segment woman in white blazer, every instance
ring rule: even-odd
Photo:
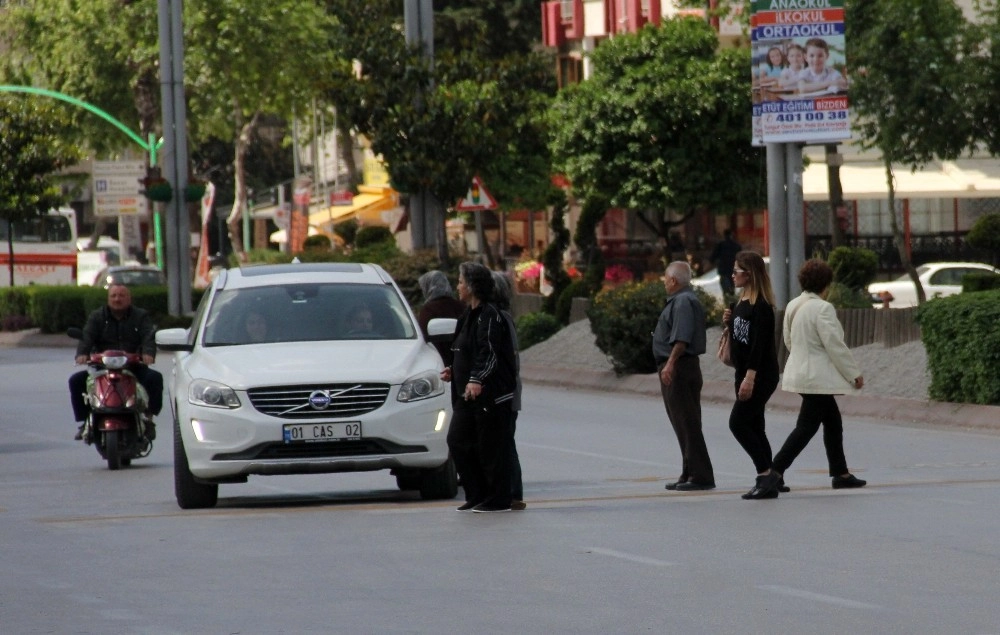
[[[823,438],[834,489],[863,487],[866,483],[849,472],[843,448],[843,428],[841,415],[834,396],[862,388],[864,381],[859,367],[844,340],[844,334],[833,305],[823,299],[833,278],[832,268],[822,260],[813,259],[804,263],[797,277],[804,292],[787,304],[783,322],[783,339],[790,353],[785,366],[782,383],[782,390],[801,394],[802,402],[796,425],[773,460],[773,470],[782,475],[811,440],[822,423],[824,428]]]

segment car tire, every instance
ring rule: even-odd
[[[457,472],[452,458],[450,456],[444,464],[436,468],[422,470],[420,486],[420,492],[421,498],[426,500],[439,499],[452,499],[457,496],[458,486]]]
[[[175,495],[178,505],[183,509],[191,509],[210,508],[216,506],[218,494],[218,484],[210,484],[197,481],[190,471],[180,431],[179,423],[175,420],[174,425],[174,475]]]
[[[403,471],[395,475],[397,486],[401,491],[414,490],[420,490],[423,480],[423,475],[417,471]]]

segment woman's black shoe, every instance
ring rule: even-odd
[[[867,481],[856,478],[852,473],[845,477],[839,476],[832,477],[832,485],[833,489],[838,489],[857,488],[864,487],[867,483]]]
[[[777,498],[779,494],[778,485],[781,478],[776,472],[771,473],[757,477],[755,486],[748,492],[741,497],[746,500],[756,500]]]

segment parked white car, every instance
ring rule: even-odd
[[[424,499],[453,498],[457,493],[457,477],[446,440],[451,415],[450,392],[439,376],[443,366],[438,351],[423,338],[416,319],[395,282],[379,265],[347,263],[297,263],[222,270],[202,299],[190,329],[165,329],[155,335],[158,347],[175,353],[168,400],[173,419],[175,496],[182,509],[215,506],[220,483],[245,483],[249,476],[391,470],[400,489],[418,489]]]
[[[988,272],[1000,274],[1000,270],[987,264],[966,262],[939,262],[920,265],[916,269],[927,299],[953,295],[961,292],[962,277],[969,273]],[[878,307],[882,307],[887,300],[889,308],[904,308],[918,305],[915,285],[907,273],[891,281],[870,284],[867,289],[873,303]]]

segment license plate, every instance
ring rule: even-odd
[[[286,424],[283,427],[283,439],[285,443],[325,442],[332,441],[357,440],[362,438],[361,422],[345,422],[341,423]]]

